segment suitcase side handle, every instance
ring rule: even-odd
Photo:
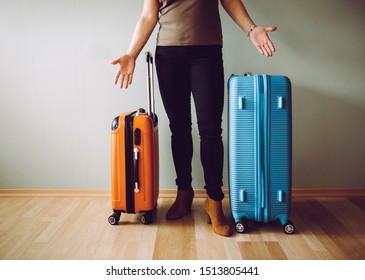
[[[155,118],[155,109],[154,90],[154,80],[153,61],[153,57],[151,53],[146,51],[147,74],[147,114],[151,117],[154,122]]]

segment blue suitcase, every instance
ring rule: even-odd
[[[291,104],[291,82],[286,76],[256,75],[246,74],[242,76],[232,75],[228,82],[229,106],[228,115],[228,158],[229,188],[231,212],[236,224],[236,231],[242,233],[247,232],[247,220],[266,223],[280,220],[286,234],[292,234],[295,228],[289,217],[291,201],[292,153],[292,127]]]

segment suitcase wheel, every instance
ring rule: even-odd
[[[112,225],[117,225],[119,222],[120,218],[120,214],[115,213],[113,214],[110,216],[109,215],[108,222]]]
[[[236,222],[236,226],[235,227],[237,232],[240,233],[246,233],[248,229],[247,224],[241,220],[240,220]]]
[[[287,234],[293,234],[295,230],[295,228],[292,222],[291,221],[287,221],[283,226],[284,232]]]
[[[152,220],[152,216],[153,212],[151,211],[152,212],[147,212],[141,216],[141,222],[144,224],[151,224]]]

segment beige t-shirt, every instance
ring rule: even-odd
[[[160,25],[157,37],[157,46],[178,46],[201,45],[223,45],[221,22],[219,12],[219,0],[159,0],[160,4],[159,14],[160,12],[159,23]]]

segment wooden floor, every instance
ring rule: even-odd
[[[0,259],[7,260],[28,259],[43,260],[89,260],[93,259],[102,260],[120,259],[187,260],[229,259],[272,260],[290,259],[301,260],[329,260],[365,259],[365,197],[343,197],[293,198],[291,218],[296,227],[296,233],[292,235],[284,234],[280,223],[266,224],[249,223],[251,230],[246,234],[235,233],[233,237],[222,237],[213,233],[211,226],[206,223],[206,218],[203,208],[204,198],[194,198],[192,213],[183,219],[175,221],[165,221],[166,210],[173,202],[173,198],[160,198],[158,208],[152,225],[141,225],[140,215],[122,215],[119,226],[111,226],[106,220],[111,213],[110,198],[104,197],[0,197]],[[224,199],[224,210],[233,226],[233,221],[230,215],[229,200]]]

